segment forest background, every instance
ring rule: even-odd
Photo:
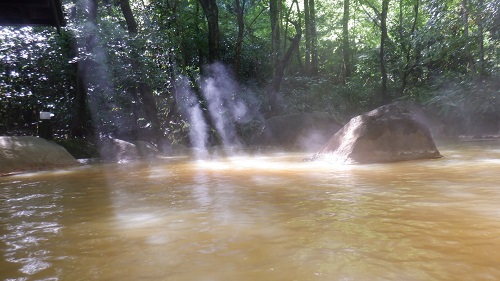
[[[0,135],[37,135],[40,112],[52,112],[54,116],[51,121],[55,138],[68,139],[115,137],[127,140],[145,140],[154,143],[189,144],[188,132],[200,119],[213,135],[217,135],[217,116],[234,125],[239,136],[247,141],[268,117],[292,113],[320,111],[330,113],[343,121],[380,105],[397,100],[415,101],[424,105],[436,121],[441,123],[444,135],[500,133],[500,0],[190,0],[63,0],[66,24],[58,33],[53,27],[4,27],[0,29]],[[193,116],[194,109],[198,109],[198,116]]]

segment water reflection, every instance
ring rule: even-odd
[[[393,164],[354,166],[336,166],[302,162],[303,155],[282,154],[192,162],[182,159],[166,159],[157,163],[133,163],[87,167],[71,170],[0,178],[0,234],[1,238],[0,279],[5,280],[496,280],[500,279],[500,216],[498,183],[500,179],[500,151],[497,146],[485,144],[467,144],[440,148],[445,158],[429,161],[416,161]]]

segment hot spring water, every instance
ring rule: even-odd
[[[112,164],[80,167],[72,169],[19,175],[0,178],[0,280],[287,280],[500,280],[500,148],[497,142],[439,146],[440,150],[445,157],[437,160],[354,166],[336,166],[301,161],[305,154],[280,154],[243,156],[196,162],[186,158],[168,158],[152,163]]]

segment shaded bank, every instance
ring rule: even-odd
[[[338,119],[328,113],[320,112],[314,112],[310,113],[299,113],[276,116],[265,121],[259,130],[250,141],[251,145],[264,146],[271,146],[286,149],[296,149],[306,151],[316,150],[324,145],[342,126]]]

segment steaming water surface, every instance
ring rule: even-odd
[[[500,280],[500,147],[498,142],[449,145],[439,148],[445,157],[437,160],[356,166],[341,166],[302,162],[303,154],[280,154],[227,158],[209,161],[193,161],[183,158],[165,159],[156,163],[139,163],[87,166],[69,170],[20,175],[0,178],[0,280],[440,280]]]

